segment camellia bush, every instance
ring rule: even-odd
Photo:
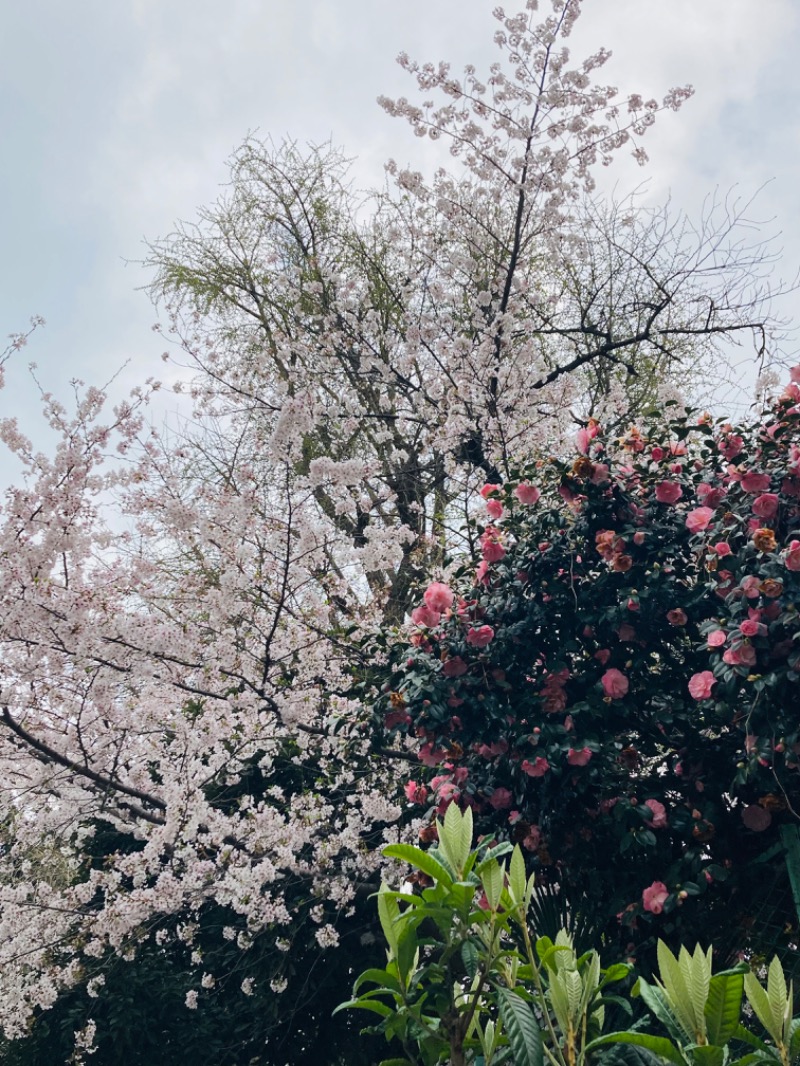
[[[410,774],[405,794],[421,811],[471,807],[480,832],[519,843],[544,892],[574,921],[579,914],[601,940],[652,973],[655,941],[711,941],[722,955],[745,949],[792,949],[797,920],[782,852],[796,837],[800,791],[800,370],[794,368],[790,385],[752,423],[740,427],[696,413],[631,429],[622,439],[606,440],[601,426],[591,420],[578,434],[576,455],[551,457],[515,471],[506,483],[484,485],[482,506],[469,527],[475,561],[430,584],[412,615],[412,639],[391,649],[392,670],[377,705],[379,727],[419,753],[419,770]],[[436,838],[433,823],[422,830],[423,840]]]

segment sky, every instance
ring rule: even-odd
[[[0,418],[16,414],[24,431],[39,440],[36,389],[25,368],[34,359],[42,387],[65,396],[72,378],[102,385],[118,372],[111,393],[117,396],[139,381],[163,374],[163,341],[151,328],[158,318],[146,294],[145,241],[166,236],[178,219],[193,220],[198,207],[216,200],[226,179],[226,160],[249,133],[312,144],[331,139],[353,158],[357,182],[380,185],[386,158],[418,164],[431,158],[404,123],[387,116],[374,101],[379,94],[414,96],[414,84],[393,60],[401,50],[420,60],[449,60],[457,71],[467,62],[483,70],[495,59],[493,0],[228,0],[165,0],[28,0],[0,5],[0,114],[4,139],[0,186],[0,236],[3,252],[0,285],[0,336],[25,329],[31,315],[42,315],[47,323],[14,358],[0,402]],[[625,163],[603,179],[624,190],[647,178],[649,194],[696,214],[705,196],[716,191],[749,197],[761,188],[753,213],[785,251],[780,273],[791,278],[800,263],[800,149],[799,6],[795,0],[587,0],[570,46],[576,60],[604,45],[614,53],[601,78],[624,91],[660,96],[671,86],[692,82],[697,94],[678,114],[665,113],[645,140],[651,162],[644,171]],[[800,297],[793,295],[778,310],[800,321]],[[0,457],[0,484],[8,483],[10,466]]]

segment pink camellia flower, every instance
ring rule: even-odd
[[[449,678],[455,678],[464,675],[468,669],[466,662],[459,656],[454,656],[446,661],[443,666],[443,675]]]
[[[536,757],[533,762],[525,760],[520,764],[520,768],[529,776],[536,778],[544,776],[550,768],[549,763],[546,758],[540,757]]]
[[[720,541],[713,546],[713,550],[718,556],[723,557],[731,554],[732,550],[728,542],[724,541]]]
[[[740,477],[740,484],[743,490],[749,494],[754,494],[765,493],[769,489],[771,480],[769,475],[755,472],[747,472]]]
[[[591,441],[597,437],[600,430],[599,425],[591,418],[587,427],[580,429],[576,436],[576,442],[577,450],[582,454],[587,454]]]
[[[488,625],[484,625],[477,628],[470,628],[466,636],[466,642],[473,647],[481,648],[485,647],[494,639],[495,633],[493,628]]]
[[[483,559],[488,562],[496,562],[502,560],[505,555],[505,550],[500,540],[499,530],[489,525],[484,532],[481,538],[481,548]]]
[[[440,612],[432,609],[426,605],[421,605],[411,611],[411,620],[415,625],[427,627],[435,627],[440,622]]]
[[[707,643],[709,647],[719,647],[725,644],[727,637],[726,632],[720,629],[716,629],[709,633],[707,637]]]
[[[706,530],[714,514],[713,509],[709,507],[704,506],[691,510],[686,518],[685,525],[692,533],[696,533]]]
[[[744,446],[744,441],[739,435],[729,434],[719,444],[719,451],[729,462],[733,461],[741,452]]]
[[[439,749],[435,749],[431,741],[421,747],[418,753],[419,760],[425,765],[431,767],[435,766],[445,761],[446,757],[446,751]]]
[[[669,895],[669,891],[664,883],[659,881],[655,881],[647,888],[642,892],[642,902],[644,910],[648,911],[656,915],[661,914],[665,903]]]
[[[504,514],[504,509],[502,504],[499,499],[492,498],[486,501],[486,509],[488,513],[493,519],[498,520],[502,518]]]
[[[590,479],[592,483],[596,485],[604,483],[609,480],[609,465],[602,463],[595,463],[593,472]]]
[[[779,498],[777,494],[773,493],[764,493],[756,498],[753,502],[752,509],[755,515],[768,520],[774,518],[778,511],[779,505]]]
[[[476,569],[476,574],[475,576],[476,584],[489,585],[489,564],[486,560],[482,560],[478,565]]]
[[[728,649],[723,656],[723,661],[730,665],[740,665],[751,666],[755,664],[756,660],[756,652],[752,645],[747,643],[743,643],[737,647]]]
[[[716,681],[715,677],[711,671],[703,671],[693,675],[688,684],[689,691],[693,698],[697,700],[703,700],[709,698],[711,694],[711,690]]]
[[[419,784],[411,780],[404,787],[405,794],[409,801],[413,803],[424,804],[427,798],[428,791],[425,785]]]
[[[579,750],[569,748],[567,755],[567,762],[573,766],[585,766],[590,760],[592,756],[592,752],[587,746]]]
[[[666,827],[668,823],[666,813],[666,808],[660,801],[653,799],[649,799],[645,801],[644,806],[648,807],[651,811],[653,816],[649,823],[651,828],[657,829]]]
[[[784,559],[784,563],[787,568],[792,571],[800,571],[800,540],[792,540],[789,545]]]
[[[672,626],[685,626],[689,618],[681,608],[675,608],[668,611],[666,615],[667,619]]]
[[[496,810],[505,809],[511,807],[512,797],[512,793],[504,787],[500,787],[495,789],[492,794],[488,799],[489,804]]]
[[[651,451],[651,457],[654,462],[659,462],[664,459],[665,454],[664,449],[658,446],[654,446]]]
[[[754,600],[760,596],[760,586],[761,582],[759,578],[754,575],[749,575],[742,579],[740,586],[746,597]]]
[[[423,598],[426,605],[431,611],[442,612],[448,610],[452,607],[454,600],[454,595],[450,588],[445,584],[441,582],[432,582],[424,594]]]
[[[503,485],[497,484],[493,484],[487,483],[480,489],[480,493],[483,498],[487,499],[491,496],[501,491]]]
[[[790,368],[790,379],[792,383],[800,385],[800,364]]]
[[[593,657],[599,662],[604,666],[608,661],[610,659],[611,653],[609,649],[600,649],[595,652]]]
[[[601,679],[601,682],[605,695],[613,699],[618,699],[623,697],[629,692],[629,680],[621,671],[615,668],[611,668],[606,671]]]
[[[739,630],[745,637],[762,636],[766,635],[766,626],[754,618],[749,618],[740,623]]]
[[[527,483],[521,483],[515,490],[515,495],[522,504],[527,505],[534,505],[539,499],[541,494],[539,489],[534,486]]]
[[[627,642],[632,642],[636,636],[636,631],[634,627],[627,623],[624,623],[617,628],[617,635],[620,641]]]
[[[663,481],[656,486],[655,493],[656,500],[661,503],[670,504],[676,503],[683,495],[683,488],[678,484],[671,481]]]

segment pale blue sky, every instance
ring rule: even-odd
[[[162,372],[162,342],[150,329],[156,315],[140,290],[147,277],[133,262],[143,254],[143,239],[164,236],[177,218],[192,219],[196,206],[212,200],[225,176],[225,159],[249,131],[316,142],[330,137],[358,160],[357,178],[364,183],[381,181],[384,159],[416,159],[421,146],[401,123],[387,118],[374,102],[378,93],[413,95],[413,85],[392,60],[401,49],[417,58],[486,65],[493,60],[491,0],[165,0],[28,0],[0,7],[0,114],[4,139],[0,186],[0,238],[4,252],[0,290],[0,335],[24,328],[31,314],[43,314],[48,325],[17,358],[0,399],[0,414],[17,413],[28,432],[36,436],[34,394],[23,368],[35,359],[43,385],[59,392],[73,375],[100,383],[129,359],[120,387]],[[653,196],[672,190],[675,201],[694,209],[704,193],[736,183],[747,193],[774,178],[758,203],[761,217],[776,216],[786,250],[786,275],[800,262],[797,191],[800,186],[800,80],[797,75],[800,34],[797,0],[587,0],[572,52],[577,58],[603,44],[615,51],[602,80],[648,95],[661,95],[670,85],[693,82],[698,94],[678,115],[664,115],[646,142]],[[635,167],[621,167],[616,176],[624,186],[644,176]]]

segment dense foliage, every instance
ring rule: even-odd
[[[598,935],[644,963],[656,936],[686,943],[706,937],[722,952],[760,943],[759,913],[777,866],[758,866],[759,857],[780,849],[785,831],[796,833],[800,788],[800,369],[787,389],[754,423],[736,428],[706,415],[634,428],[620,440],[607,441],[594,421],[578,433],[577,455],[545,459],[482,491],[485,503],[470,525],[478,563],[457,570],[450,586],[434,581],[412,615],[417,628],[410,643],[394,647],[394,669],[377,709],[381,726],[409,738],[425,767],[406,786],[407,797],[423,809],[444,809],[451,801],[473,809],[482,832],[520,842],[543,882],[557,882],[575,910],[591,911]],[[798,920],[784,871],[784,889],[771,918],[793,943]]]

